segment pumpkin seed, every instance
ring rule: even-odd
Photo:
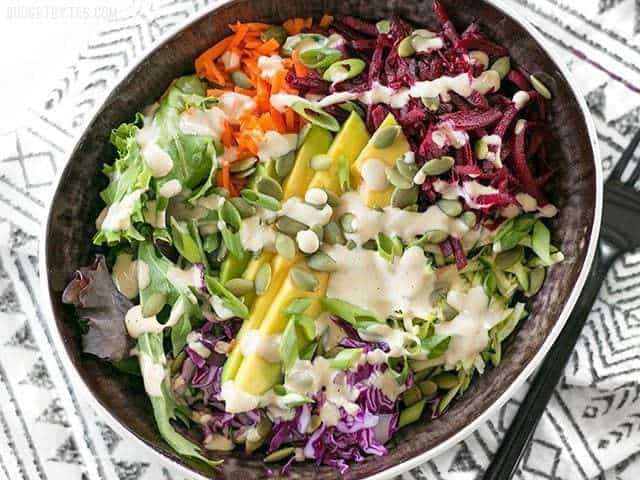
[[[329,169],[332,163],[332,157],[326,154],[317,154],[310,159],[309,164],[312,169],[316,171],[325,171]]]
[[[297,249],[295,242],[292,238],[286,235],[281,233],[277,233],[275,240],[275,249],[279,255],[286,259],[291,260],[295,257]]]
[[[266,292],[270,285],[272,276],[272,269],[270,263],[264,263],[258,270],[256,273],[255,282],[255,293],[258,295],[262,295]]]
[[[541,95],[548,100],[552,100],[552,95],[548,88],[533,74],[529,78],[531,84],[536,91]]]
[[[306,268],[299,265],[295,265],[297,266],[292,267],[289,272],[291,279],[296,286],[301,289],[308,292],[313,292],[318,288],[319,282],[314,274]]]
[[[393,192],[391,198],[391,206],[397,208],[406,208],[417,203],[418,197],[418,189],[414,187],[407,189],[402,189],[396,188]]]
[[[230,171],[235,173],[244,171],[248,169],[257,163],[258,159],[255,157],[249,157],[244,159],[238,160],[230,163],[229,167]]]
[[[379,33],[381,34],[385,34],[389,33],[390,29],[390,21],[386,19],[384,19],[376,23],[376,27]]]
[[[426,402],[425,398],[409,407],[406,408],[401,411],[398,420],[398,428],[401,428],[405,426],[414,422],[418,421],[422,415]]]
[[[421,168],[421,172],[429,176],[436,176],[445,173],[451,169],[455,162],[454,158],[450,156],[445,156],[438,158],[427,161]]]
[[[234,174],[235,177],[238,178],[246,178],[253,174],[256,170],[256,167],[253,167],[248,169]]]
[[[340,224],[344,232],[349,233],[355,233],[357,230],[357,219],[352,213],[346,213],[340,217]]]
[[[403,58],[411,56],[415,54],[415,49],[413,45],[413,35],[409,35],[402,40],[398,45],[398,55]]]
[[[413,185],[413,181],[407,178],[401,174],[396,167],[389,167],[385,169],[385,173],[388,180],[394,187],[401,189],[410,189]]]
[[[242,218],[248,218],[256,213],[256,208],[244,199],[241,197],[235,197],[229,200],[237,210]]]
[[[348,101],[338,104],[339,107],[344,110],[350,113],[354,112],[360,116],[362,118],[364,118],[366,114],[365,113],[363,109],[356,103],[352,101]]]
[[[255,431],[257,435],[252,438],[247,437],[245,444],[245,449],[247,453],[251,453],[261,447],[270,432],[272,427],[272,423],[267,416],[263,416],[260,421],[256,426]]]
[[[414,386],[406,390],[403,394],[402,399],[404,404],[408,407],[418,402],[422,399],[422,393],[420,389],[416,384]]]
[[[494,262],[496,267],[502,270],[505,270],[511,267],[515,264],[521,262],[524,256],[524,250],[522,246],[518,246],[509,250],[498,253],[495,258]]]
[[[332,245],[338,244],[343,245],[347,242],[343,234],[341,229],[338,224],[334,222],[330,222],[329,224],[325,225],[323,234],[325,243]]]
[[[511,69],[510,59],[507,55],[499,58],[491,65],[490,70],[496,71],[499,75],[501,80],[505,78],[509,73]]]
[[[281,186],[276,180],[272,178],[267,176],[263,176],[258,179],[255,186],[256,190],[261,193],[269,196],[277,200],[281,200],[283,196],[283,191]]]
[[[476,50],[469,53],[469,57],[476,62],[483,66],[483,70],[487,69],[489,65],[489,59],[488,55],[484,52],[480,50]]]
[[[287,216],[280,216],[275,223],[276,228],[281,232],[289,236],[294,237],[299,232],[308,229],[306,225],[302,223]]]
[[[327,202],[330,206],[334,208],[336,207],[340,204],[340,200],[338,196],[333,192],[329,190],[325,190],[325,194],[326,193],[328,198]]]
[[[318,429],[322,423],[322,418],[318,415],[312,415],[307,429],[307,433],[310,433]]]
[[[469,229],[471,229],[475,226],[477,222],[477,218],[474,212],[468,211],[466,211],[461,215],[461,219]]]
[[[441,97],[438,96],[434,97],[421,97],[421,100],[423,104],[429,111],[434,112],[438,111],[440,107],[440,98]]]
[[[319,242],[323,242],[324,238],[324,233],[323,226],[319,224],[317,224],[309,228],[313,233],[315,233],[319,240]]]
[[[431,380],[436,383],[439,388],[448,390],[456,387],[459,383],[458,376],[452,373],[448,372],[444,372],[434,376]]]
[[[414,163],[408,163],[404,161],[404,157],[401,156],[396,162],[396,168],[400,174],[409,179],[412,180],[417,172],[419,167]]]
[[[437,206],[448,216],[455,217],[459,216],[462,212],[462,204],[458,200],[442,199],[437,202]]]
[[[269,463],[277,462],[285,459],[285,458],[289,457],[295,453],[295,447],[288,447],[275,451],[264,458],[264,462]]]
[[[314,270],[324,272],[334,272],[337,268],[337,264],[331,256],[326,253],[322,251],[318,251],[307,259],[306,262],[309,267]]]
[[[438,389],[438,385],[434,382],[430,380],[426,380],[419,383],[418,386],[422,393],[425,398],[430,398],[436,395]]]
[[[293,150],[286,154],[276,158],[274,166],[275,173],[277,177],[281,180],[285,178],[289,175],[292,170],[295,163],[295,152]]]
[[[488,144],[481,138],[475,143],[475,147],[474,148],[475,154],[478,159],[483,160],[487,158],[488,157],[489,149]]]
[[[275,39],[281,46],[287,38],[287,34],[284,28],[280,26],[272,26],[267,29],[261,34],[261,39],[264,43],[271,39]]]
[[[254,282],[250,280],[242,278],[235,278],[227,281],[225,284],[225,288],[238,297],[245,295],[250,292],[254,291]]]
[[[234,84],[240,88],[249,89],[253,88],[253,84],[251,82],[249,78],[244,72],[238,70],[231,73],[231,79]]]
[[[395,141],[401,129],[399,126],[395,125],[382,128],[375,134],[373,142],[373,146],[378,149],[384,149],[390,147]]]
[[[529,277],[529,288],[526,293],[526,296],[529,297],[534,296],[541,288],[543,284],[545,278],[546,272],[544,267],[537,267],[530,272]]]

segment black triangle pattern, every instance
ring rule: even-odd
[[[49,424],[58,425],[65,427],[70,427],[66,412],[60,403],[60,398],[55,398],[41,414],[37,417],[36,421],[41,423],[45,423]]]
[[[599,13],[603,13],[613,8],[624,1],[625,0],[600,0],[599,3],[598,7]]]
[[[119,480],[140,480],[145,472],[149,467],[149,463],[143,462],[114,461],[113,463],[116,474]]]
[[[118,444],[122,441],[122,437],[115,432],[110,426],[102,422],[98,422],[97,425],[100,431],[101,436],[109,453],[112,454]]]
[[[41,356],[35,363],[25,379],[19,382],[22,385],[32,385],[40,388],[49,389],[49,390],[54,388],[54,385],[50,378],[49,373],[45,365],[44,361]]]
[[[5,346],[10,346],[21,347],[25,349],[30,350],[37,351],[38,347],[35,340],[32,335],[31,329],[28,323],[26,321],[14,334],[5,344]],[[0,304],[2,303],[2,299],[0,297]]]
[[[73,436],[69,436],[58,448],[55,453],[55,454],[52,458],[48,459],[53,462],[62,463],[81,465],[83,464],[83,461],[79,451],[78,451],[76,443]]]
[[[468,472],[477,471],[481,470],[481,467],[473,456],[471,451],[465,442],[462,442],[459,448],[456,453],[448,472]]]

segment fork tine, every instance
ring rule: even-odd
[[[621,180],[621,177],[625,170],[636,149],[640,143],[640,128],[635,134],[631,141],[622,154],[620,158],[615,167],[611,173],[609,178]]]

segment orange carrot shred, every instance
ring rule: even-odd
[[[234,138],[233,132],[230,125],[228,121],[225,121],[224,124],[223,135],[222,133],[221,140],[222,142],[225,147],[232,147]]]
[[[295,116],[295,112],[291,109],[287,108],[285,112],[285,120],[287,129],[291,132],[295,132],[296,130],[295,120],[296,120]]]
[[[273,38],[271,38],[257,49],[260,54],[266,55],[272,53],[276,51],[280,48],[278,41]]]
[[[304,77],[308,74],[308,70],[306,66],[300,61],[299,54],[297,50],[293,50],[292,56],[292,60],[294,65],[294,69],[297,77]]]
[[[280,68],[275,74],[272,80],[271,85],[271,91],[272,95],[281,91],[285,88],[285,83],[286,71]]]
[[[283,134],[287,132],[288,128],[286,124],[285,118],[282,113],[275,109],[271,105],[270,109],[270,113],[273,125],[278,132]]]

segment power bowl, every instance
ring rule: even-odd
[[[390,1],[385,0],[225,0],[217,3],[166,38],[131,68],[99,109],[81,136],[60,176],[50,208],[42,242],[41,273],[45,301],[58,349],[77,388],[87,394],[101,413],[119,431],[132,436],[162,459],[174,465],[190,478],[265,478],[267,471],[262,459],[239,452],[216,455],[225,460],[217,472],[179,458],[161,438],[156,430],[150,406],[142,388],[101,361],[81,353],[80,341],[73,327],[73,311],[61,303],[62,291],[76,269],[90,263],[94,250],[90,241],[95,230],[94,221],[101,207],[98,193],[104,185],[100,171],[103,164],[113,160],[113,152],[108,140],[111,129],[123,122],[131,120],[137,111],[157,99],[175,77],[193,72],[193,60],[208,47],[228,33],[227,25],[238,20],[279,22],[291,17],[321,16],[325,12],[354,15],[368,19],[381,19],[396,13],[418,25],[435,24],[430,1],[423,0]],[[417,422],[401,430],[389,443],[389,454],[384,457],[372,457],[348,470],[346,478],[390,478],[423,462],[462,440],[507,400],[540,362],[562,328],[582,288],[594,254],[599,228],[602,199],[600,162],[595,131],[586,107],[566,69],[549,51],[539,33],[512,9],[497,1],[442,0],[456,25],[467,25],[477,18],[488,36],[509,49],[513,58],[528,71],[541,74],[554,95],[551,104],[551,160],[558,169],[551,198],[560,209],[560,215],[552,222],[554,242],[566,255],[566,260],[552,268],[542,290],[529,305],[531,315],[505,345],[502,364],[476,380],[461,400],[455,402],[444,416],[432,421]],[[305,463],[296,465],[289,478],[337,479],[340,475],[335,470]]]

